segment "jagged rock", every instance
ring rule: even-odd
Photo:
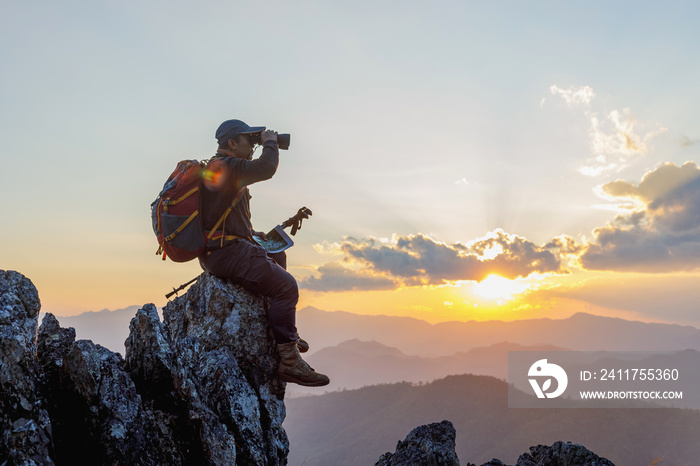
[[[75,329],[71,328],[62,328],[56,318],[50,312],[44,316],[39,331],[37,350],[37,356],[45,375],[47,386],[51,386],[51,382],[59,380],[64,357],[69,351],[75,341],[76,335]]]
[[[615,466],[612,462],[595,454],[581,445],[576,444],[569,442],[566,443],[559,441],[550,446],[541,445],[530,447],[530,453],[526,453],[520,456],[515,466]]]
[[[401,466],[405,465],[426,466],[448,466],[459,465],[459,460],[455,451],[455,444],[456,432],[451,422],[445,420],[441,422],[420,426],[409,433],[405,440],[398,442],[395,453],[388,452],[381,456],[375,466]]]
[[[207,426],[216,430],[203,433],[202,442],[213,453],[221,455],[222,460],[214,463],[222,464],[226,458],[236,457],[237,464],[265,465],[272,464],[285,464],[289,449],[288,439],[282,425],[286,412],[283,401],[284,385],[276,379],[279,358],[266,315],[267,303],[265,299],[204,273],[185,295],[172,301],[163,309],[165,341],[170,345],[174,385],[185,398],[190,416],[208,419]],[[227,436],[220,437],[218,432],[225,432]],[[127,341],[127,354],[131,350]]]
[[[46,385],[44,392],[48,402],[50,416],[54,425],[55,461],[60,464],[181,464],[181,454],[174,448],[168,418],[144,406],[133,382],[124,368],[124,362],[120,355],[86,340],[74,341],[75,335],[73,329],[61,329],[53,315],[47,313],[39,332],[39,359],[45,369]]]
[[[51,423],[39,393],[41,374],[36,355],[37,321],[40,305],[38,293],[31,281],[17,272],[0,270],[0,447],[0,464],[54,464],[50,457],[51,449]]]
[[[173,450],[182,453],[176,462],[171,461],[167,464],[234,464],[267,465],[286,464],[289,447],[286,435],[281,425],[286,413],[283,401],[284,385],[276,379],[278,356],[266,315],[266,301],[204,272],[186,294],[170,302],[163,310],[164,322],[160,321],[156,308],[151,303],[140,309],[130,324],[130,334],[126,342],[125,366],[141,397],[145,411],[169,418],[174,440]]]
[[[608,460],[599,456],[580,445],[567,442],[566,443],[559,441],[550,446],[541,445],[530,447],[530,452],[519,456],[517,463],[513,466],[614,466],[614,464]],[[480,466],[509,466],[497,459],[492,460]],[[475,466],[470,463],[466,466]]]
[[[399,441],[395,453],[385,453],[374,466],[398,466],[459,465],[459,461],[455,452],[455,438],[456,434],[453,425],[447,420],[437,423],[420,426],[410,432],[404,441]],[[559,441],[550,446],[539,445],[530,448],[530,453],[526,453],[520,456],[515,466],[615,466],[612,462],[598,456],[581,445]],[[493,459],[481,466],[508,466],[499,459]],[[465,466],[475,466],[472,462]]]
[[[126,353],[126,367],[142,395],[155,402],[163,401],[168,406],[172,404],[175,390],[171,371],[174,357],[167,338],[163,324],[160,322],[156,307],[152,304],[148,304],[138,310],[135,317],[130,321],[130,333],[124,345],[130,349]]]
[[[71,463],[81,459],[103,464],[244,464],[267,465],[286,464],[289,446],[286,435],[281,426],[285,413],[283,401],[284,385],[276,380],[277,357],[276,347],[266,319],[266,301],[205,273],[187,293],[168,304],[164,310],[164,322],[160,321],[155,305],[146,304],[131,321],[125,360],[105,348],[86,341],[71,342],[75,335],[58,327],[53,316],[47,317],[42,326],[40,344],[45,367],[61,367],[54,374],[53,386],[58,388],[50,399],[56,419],[71,435],[56,440],[59,463]]]
[[[126,359],[91,341],[75,339],[75,330],[62,328],[52,314],[46,314],[37,336],[37,322],[40,305],[37,292],[29,280],[17,273],[0,271],[0,330],[2,337],[2,364],[0,371],[3,393],[0,415],[0,464],[94,464],[167,465],[198,464],[274,465],[286,464],[289,444],[281,423],[286,415],[283,400],[285,384],[276,379],[279,360],[266,315],[267,301],[205,273],[189,291],[166,306],[162,323],[153,304],[144,305],[132,320],[126,347]]]

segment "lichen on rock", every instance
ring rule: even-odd
[[[37,291],[28,279],[15,272],[0,271],[0,335],[2,339],[0,374],[3,395],[0,407],[0,464],[92,464],[169,465],[200,464],[273,465],[286,464],[289,445],[282,423],[285,416],[283,397],[285,385],[275,378],[279,355],[266,318],[267,301],[205,273],[189,291],[166,305],[162,323],[153,304],[144,305],[131,321],[125,357],[87,340],[75,340],[75,329],[61,328],[57,318],[47,313],[37,333],[40,304]]]
[[[38,292],[30,280],[17,272],[0,270],[0,463],[6,461],[10,464],[53,464],[51,457],[51,423],[39,391],[42,375],[36,355],[37,319],[40,307]]]
[[[404,441],[399,441],[394,453],[386,452],[374,466],[456,466],[460,464],[455,451],[455,442],[456,432],[451,422],[446,420],[439,423],[419,426],[410,432]],[[595,454],[581,445],[558,441],[551,446],[541,445],[530,447],[530,452],[520,455],[517,462],[514,466],[615,466],[612,462]],[[480,466],[508,466],[500,460],[495,458]],[[465,466],[475,466],[472,462]]]
[[[456,430],[450,421],[444,420],[442,422],[419,426],[412,430],[403,441],[399,441],[394,453],[386,452],[374,466],[401,466],[405,465],[426,466],[459,466],[459,461],[455,449]]]
[[[127,367],[142,394],[156,406],[170,406],[173,412],[184,412],[192,420],[186,430],[200,439],[202,448],[219,465],[236,459],[237,464],[285,464],[289,446],[282,424],[285,414],[283,399],[284,385],[275,378],[279,359],[266,316],[266,300],[204,272],[186,294],[167,304],[163,311],[163,324],[159,320],[154,306],[148,305],[139,311],[131,323],[131,334],[126,343]]]
[[[515,466],[541,466],[546,465],[569,466],[615,466],[611,461],[600,457],[583,446],[575,443],[558,441],[551,446],[541,445],[530,447],[530,452],[520,456]]]

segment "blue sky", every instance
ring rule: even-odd
[[[306,303],[353,311],[362,311],[364,283],[394,283],[396,309],[390,310],[391,297],[380,299],[384,311],[420,316],[420,312],[403,302],[425,296],[421,309],[449,301],[424,269],[413,277],[398,276],[378,263],[347,254],[368,249],[369,237],[396,253],[398,239],[425,235],[437,244],[469,245],[499,229],[539,247],[564,234],[582,246],[600,246],[594,233],[620,215],[631,218],[633,200],[647,216],[646,232],[659,239],[669,218],[649,207],[662,193],[645,204],[629,190],[623,195],[600,187],[619,179],[633,186],[668,162],[677,167],[698,160],[699,77],[697,6],[690,2],[653,3],[470,2],[40,2],[7,2],[0,23],[0,193],[4,199],[0,267],[23,272],[37,284],[46,310],[65,315],[150,302],[162,305],[164,292],[198,274],[198,265],[159,262],[147,208],[178,159],[210,157],[215,149],[213,131],[223,119],[236,118],[292,134],[292,145],[273,180],[253,188],[254,225],[269,229],[306,204],[316,213],[297,237],[290,268],[306,289]],[[655,262],[622,271],[618,263],[606,274],[569,263],[577,257],[555,255],[569,275],[550,279],[547,298],[565,296],[600,313],[700,324],[694,305],[695,248],[700,239],[694,227],[681,231],[687,260],[670,268]],[[633,287],[653,275],[674,289],[674,314],[664,312],[664,295],[656,290],[653,309],[636,298],[650,286]],[[463,310],[448,306],[431,318],[469,318],[471,279],[461,280]],[[628,299],[611,298],[591,283],[623,281]],[[689,196],[683,212],[695,212],[697,197]],[[627,147],[614,146],[622,133],[631,138]],[[680,188],[670,173],[664,186]],[[621,261],[620,247],[605,256]],[[467,254],[451,246],[447,254]],[[628,248],[629,254],[640,257],[640,249]],[[348,236],[359,246],[349,249]]]

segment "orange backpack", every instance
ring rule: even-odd
[[[215,236],[214,235],[218,227],[224,223],[227,216],[242,197],[244,189],[240,190],[232,203],[224,213],[210,232],[206,232],[203,228],[201,217],[201,193],[204,179],[212,176],[207,167],[208,161],[184,160],[178,163],[176,168],[168,178],[158,196],[151,205],[151,215],[153,229],[159,244],[156,254],[161,255],[164,261],[168,257],[175,262],[186,262],[196,258],[204,251],[210,240],[225,236],[225,231]]]

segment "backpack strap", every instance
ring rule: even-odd
[[[196,210],[172,233],[168,236],[164,238],[164,242],[166,242],[170,241],[176,236],[190,223],[195,219],[199,212]]]
[[[208,243],[212,238],[216,232],[217,228],[223,224],[221,237],[221,246],[222,248],[225,240],[242,238],[234,235],[225,235],[225,221],[227,217],[243,196],[245,193],[246,188],[244,186],[238,193],[234,199],[231,204],[219,219],[212,229],[208,234],[206,238]]]

